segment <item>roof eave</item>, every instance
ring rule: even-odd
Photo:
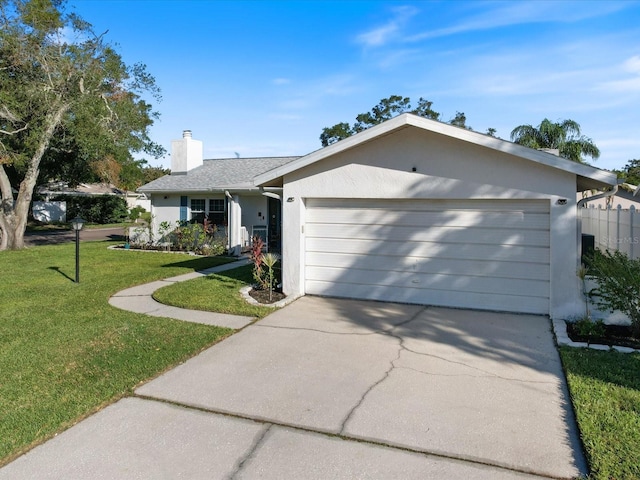
[[[305,167],[332,155],[345,151],[372,140],[410,126],[414,126],[429,131],[530,160],[537,163],[568,172],[576,174],[580,184],[588,184],[590,188],[606,188],[617,184],[617,178],[615,174],[601,170],[591,166],[578,163],[547,153],[466,129],[410,114],[403,114],[380,124],[372,127],[364,131],[309,154],[296,160],[255,177],[254,184],[260,186],[282,184],[282,177],[297,170]]]
[[[153,189],[144,189],[140,188],[136,191],[147,194],[172,194],[172,195],[184,193],[191,194],[203,194],[220,193],[224,194],[226,191],[238,193],[257,193],[261,191],[258,187],[242,185],[231,185],[227,186],[221,187],[197,188],[189,188],[173,189],[163,188]]]

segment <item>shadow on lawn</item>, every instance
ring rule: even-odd
[[[163,268],[179,267],[194,270],[202,270],[232,262],[235,259],[222,257],[196,257],[181,261],[173,262],[162,265]]]
[[[47,268],[49,269],[57,272],[64,277],[73,282],[75,282],[75,279],[65,273],[57,266],[51,266]]]
[[[254,281],[253,277],[252,272],[253,265],[250,264],[222,272],[217,273],[213,275],[206,277],[209,280],[214,280],[221,281],[219,277],[225,277],[229,279],[240,281],[251,285]]]

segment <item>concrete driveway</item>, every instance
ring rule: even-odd
[[[557,351],[553,342],[549,320],[543,317],[336,299],[304,297],[236,334],[180,366],[137,389],[135,397],[122,400],[67,431],[0,470],[0,478],[357,478],[463,478],[468,479],[571,478],[586,472]]]

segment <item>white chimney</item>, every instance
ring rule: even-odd
[[[193,140],[191,130],[183,130],[183,139],[177,140],[173,140],[171,144],[171,174],[185,174],[189,171],[199,166],[203,165],[203,141]]]

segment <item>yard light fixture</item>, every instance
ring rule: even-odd
[[[71,222],[73,229],[75,232],[76,252],[76,256],[75,283],[79,283],[79,234],[83,227],[85,222],[85,220],[77,216]]]

